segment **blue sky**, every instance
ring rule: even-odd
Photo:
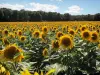
[[[58,12],[63,14],[64,13],[76,14],[74,15],[79,14],[91,14],[100,13],[100,0],[0,0],[0,8],[4,7],[13,9],[14,10],[20,10],[22,9],[34,11],[41,10],[48,12],[50,11],[53,12]]]

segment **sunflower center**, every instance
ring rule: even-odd
[[[70,31],[70,34],[73,35],[74,35],[74,31]]]
[[[5,31],[5,34],[8,34],[8,31]]]
[[[21,31],[20,33],[19,31],[19,35],[22,35]]]
[[[65,38],[62,40],[62,44],[67,47],[70,46],[71,42],[69,38]]]
[[[25,37],[21,37],[21,40],[24,41],[25,39]]]
[[[4,51],[4,56],[9,59],[13,59],[15,54],[18,53],[18,49],[17,51],[16,47],[12,46],[8,48]]]
[[[82,27],[82,31],[83,31],[87,28],[84,27]]]
[[[83,35],[84,38],[88,38],[89,37],[89,33],[88,32],[84,32]]]
[[[44,32],[47,32],[47,28],[44,28]]]
[[[37,38],[39,36],[39,32],[36,32],[35,35]]]

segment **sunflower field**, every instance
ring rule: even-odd
[[[100,22],[98,21],[71,21],[69,22],[0,22],[0,75],[95,75],[95,74],[99,75],[100,73]]]

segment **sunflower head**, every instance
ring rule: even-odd
[[[15,38],[15,35],[13,33],[9,33],[8,37],[9,36],[11,38]]]
[[[45,26],[43,27],[42,28],[42,32],[47,33],[48,32],[48,28]]]
[[[25,36],[20,36],[20,41],[23,42],[27,39],[26,38]]]
[[[40,34],[40,32],[41,31],[38,30],[34,31],[35,32],[31,35],[35,38],[39,38]]]
[[[17,33],[19,37],[20,36],[22,35],[22,31],[20,30],[19,29]]]
[[[4,51],[4,57],[8,60],[19,61],[23,58],[22,55],[23,57],[22,51],[23,50],[19,48],[14,44],[15,45],[10,45],[5,48]],[[15,59],[15,54],[16,56],[18,53],[18,55]],[[19,58],[21,59],[16,59]]]
[[[9,33],[7,29],[4,29],[3,33],[4,35],[8,35],[8,33]]]
[[[82,26],[81,29],[81,31],[83,31],[87,29],[87,27],[86,26]]]
[[[57,38],[59,38],[64,35],[63,34],[62,32],[57,32],[56,35]]]
[[[99,33],[100,31],[99,29],[97,29],[97,33]]]
[[[44,57],[48,56],[48,49],[45,48],[42,53]]]
[[[60,37],[60,46],[62,46],[64,48],[70,48],[70,50],[73,46],[73,42],[70,36],[68,35],[64,35]]]
[[[90,40],[91,34],[92,33],[88,30],[83,31],[81,33],[81,37],[86,40]]]
[[[58,40],[54,40],[56,41],[52,41],[52,48],[57,49],[59,49],[60,46]]]
[[[89,41],[94,42],[99,42],[99,34],[97,32],[93,31],[91,34],[91,40]]]
[[[42,32],[41,33],[40,37],[45,40],[46,36],[46,34]]]
[[[74,36],[75,35],[75,31],[73,29],[69,29],[69,34],[73,35]]]

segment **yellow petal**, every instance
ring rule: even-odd
[[[41,71],[41,75],[43,75],[43,71]]]
[[[50,75],[50,74],[55,72],[55,69],[53,69],[49,70],[46,74],[46,75]]]
[[[6,75],[10,75],[10,72],[8,71],[7,70]]]
[[[36,71],[34,74],[35,75],[39,75]]]

